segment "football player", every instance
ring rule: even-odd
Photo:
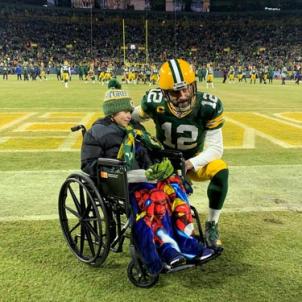
[[[238,74],[237,75],[239,84],[241,81],[242,83],[243,75],[243,69],[240,65],[238,68]]]
[[[62,80],[63,78],[65,88],[68,88],[68,82],[70,79],[71,71],[68,61],[64,61],[64,63],[62,67],[61,73],[62,75]]]
[[[154,63],[151,67],[150,85],[153,84],[151,85],[155,85],[158,80],[158,70],[156,65]]]
[[[218,225],[219,218],[228,189],[228,168],[226,163],[221,159],[223,152],[223,145],[222,128],[224,120],[223,117],[223,107],[222,103],[216,96],[197,91],[197,86],[194,72],[191,65],[183,59],[173,59],[164,63],[160,69],[159,74],[159,88],[148,91],[141,101],[141,106],[136,107],[133,113],[133,118],[139,121],[144,121],[152,117],[156,127],[156,135],[165,148],[182,151],[185,159],[185,165],[187,173],[191,180],[196,181],[210,180],[207,192],[209,200],[209,214],[206,223],[206,240],[209,247],[213,248],[217,248],[221,247],[221,242],[219,238]]]
[[[208,65],[207,63],[206,76],[207,82],[206,86],[208,89],[209,85],[210,83],[213,89],[214,87],[214,82],[213,84],[214,74],[213,66],[210,62]]]
[[[234,66],[231,65],[229,69],[228,76],[228,81],[229,83],[233,83],[234,85],[235,81],[235,70]]]
[[[253,66],[250,72],[250,84],[254,83],[255,84],[256,84],[257,72],[256,66]]]

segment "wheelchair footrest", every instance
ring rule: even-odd
[[[216,250],[215,248],[215,253],[210,257],[204,260],[198,261],[194,260],[187,260],[187,263],[185,264],[174,267],[172,267],[165,263],[162,271],[160,272],[163,273],[171,273],[184,270],[187,269],[198,266],[200,266],[210,261],[215,259],[222,254],[223,250],[223,248],[217,248]]]
[[[166,264],[164,264],[163,271],[162,269],[161,273],[171,273],[184,270],[195,267],[197,265],[193,264],[186,264],[174,267],[172,267]]]
[[[207,258],[196,263],[198,265],[202,265],[210,261],[215,259],[222,254],[223,250],[223,248],[221,247],[214,249],[214,254],[208,258]]]

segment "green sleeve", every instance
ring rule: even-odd
[[[150,117],[154,117],[153,116],[156,111],[157,106],[158,106],[164,103],[163,95],[161,89],[152,89],[148,91],[147,91],[145,95],[141,101],[141,108],[145,114],[146,114]]]
[[[204,114],[205,127],[207,130],[211,130],[218,129],[222,127],[224,122],[223,110],[223,105],[221,101],[217,96],[211,95],[207,93],[203,93],[201,98],[200,99],[202,108],[201,112]]]
[[[150,106],[148,106],[147,97],[147,92],[142,99],[141,102],[141,108],[143,111],[145,113],[150,116]]]

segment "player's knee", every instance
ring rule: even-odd
[[[226,162],[224,160],[220,159],[219,160],[215,160],[209,163],[207,167],[207,173],[210,179],[214,177],[216,175],[221,171],[225,170],[228,171],[228,166]]]
[[[217,173],[214,176],[211,181],[220,187],[222,187],[227,186],[228,182],[229,170],[226,168],[221,170]]]

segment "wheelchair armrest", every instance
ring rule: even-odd
[[[121,161],[116,159],[106,158],[98,158],[98,164],[104,166],[124,166],[126,164],[125,161]]]
[[[154,155],[153,156],[161,158],[167,157],[171,160],[176,161],[184,161],[184,159],[183,155],[181,151],[172,150],[168,150],[164,149],[165,150],[153,150],[150,152]]]
[[[169,159],[173,159],[184,160],[184,159],[183,155],[181,151],[171,150],[162,150],[160,151],[162,155],[168,157]]]

